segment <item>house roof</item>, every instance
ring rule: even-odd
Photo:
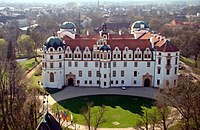
[[[169,40],[165,40],[165,42],[160,46],[156,49],[157,51],[168,52],[175,52],[180,50],[172,44]]]

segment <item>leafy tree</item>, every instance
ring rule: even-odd
[[[34,55],[34,45],[35,45],[33,41],[30,37],[31,36],[25,35],[24,34],[20,36],[17,41],[18,45],[18,49],[19,49],[21,53],[25,54],[26,56],[30,58],[30,57]]]
[[[0,61],[5,60],[5,56],[6,58],[8,44],[5,40],[6,39],[0,39]]]

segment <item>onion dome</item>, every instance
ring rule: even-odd
[[[149,28],[149,26],[143,21],[137,21],[133,23],[131,27],[132,29],[143,30],[148,30]]]
[[[72,30],[76,29],[76,25],[72,22],[64,22],[60,27],[60,29],[68,29]]]
[[[100,48],[100,51],[107,51],[111,50],[109,46],[105,44]]]
[[[60,47],[64,48],[65,44],[63,42],[60,38],[55,36],[52,36],[48,38],[45,43],[44,46],[46,46],[47,51],[50,47],[53,47],[56,51],[58,47]]]

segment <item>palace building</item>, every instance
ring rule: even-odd
[[[42,61],[43,65],[42,70],[42,83],[45,88],[56,88],[60,89],[64,86],[76,86],[93,87],[108,88],[125,86],[130,87],[159,87],[161,88],[167,86],[172,87],[177,85],[179,60],[179,49],[172,44],[169,39],[167,39],[159,34],[154,34],[150,32],[147,24],[143,21],[137,21],[131,25],[130,34],[122,34],[122,32],[115,34],[111,34],[107,31],[106,24],[103,24],[100,33],[95,35],[90,35],[88,31],[86,35],[81,35],[77,33],[75,24],[71,22],[66,22],[62,24],[56,36],[49,37],[46,41],[43,47],[43,57]]]

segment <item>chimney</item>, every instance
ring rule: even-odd
[[[89,31],[87,29],[86,35],[89,36]]]
[[[151,47],[154,48],[154,37],[150,37]]]

